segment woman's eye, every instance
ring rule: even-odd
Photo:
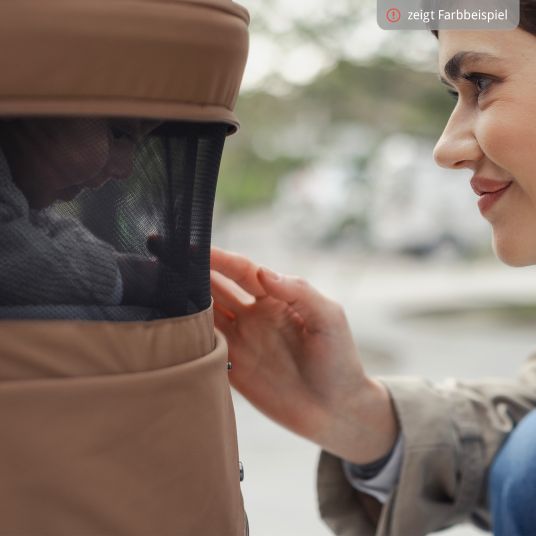
[[[474,97],[478,98],[487,91],[494,81],[492,77],[476,73],[469,73],[462,75],[462,78],[468,82],[471,86],[472,91]],[[448,89],[447,91],[450,96],[457,102],[459,98],[459,93],[453,89]]]
[[[487,76],[474,73],[470,73],[463,76],[464,79],[468,81],[472,84],[476,91],[477,96],[485,92],[490,86],[494,82],[491,78]]]

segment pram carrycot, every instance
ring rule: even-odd
[[[227,376],[227,349],[223,338],[214,328],[210,290],[210,242],[213,205],[220,159],[226,135],[235,132],[239,124],[233,112],[247,56],[248,12],[230,0],[6,0],[2,5],[0,25],[0,235],[0,534],[12,536],[179,536],[244,535],[246,527],[240,484],[236,429]]]

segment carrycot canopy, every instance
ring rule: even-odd
[[[210,240],[215,190],[225,137],[239,128],[234,109],[247,57],[249,17],[247,11],[230,0],[9,0],[3,3],[0,21],[0,171],[0,274],[0,318],[123,320],[142,320],[189,315],[210,307]]]
[[[0,21],[0,116],[42,115],[113,116],[169,119],[227,123],[231,133],[238,128],[238,120],[233,113],[247,57],[249,17],[247,11],[230,0],[5,0]]]

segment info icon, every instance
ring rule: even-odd
[[[391,8],[387,10],[386,17],[388,22],[391,23],[396,23],[400,21],[401,17],[401,13],[399,9],[395,8]]]

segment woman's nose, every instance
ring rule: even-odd
[[[455,109],[434,149],[434,159],[439,166],[452,169],[470,168],[474,168],[476,163],[483,157],[483,153],[474,134],[473,123],[471,116]]]

